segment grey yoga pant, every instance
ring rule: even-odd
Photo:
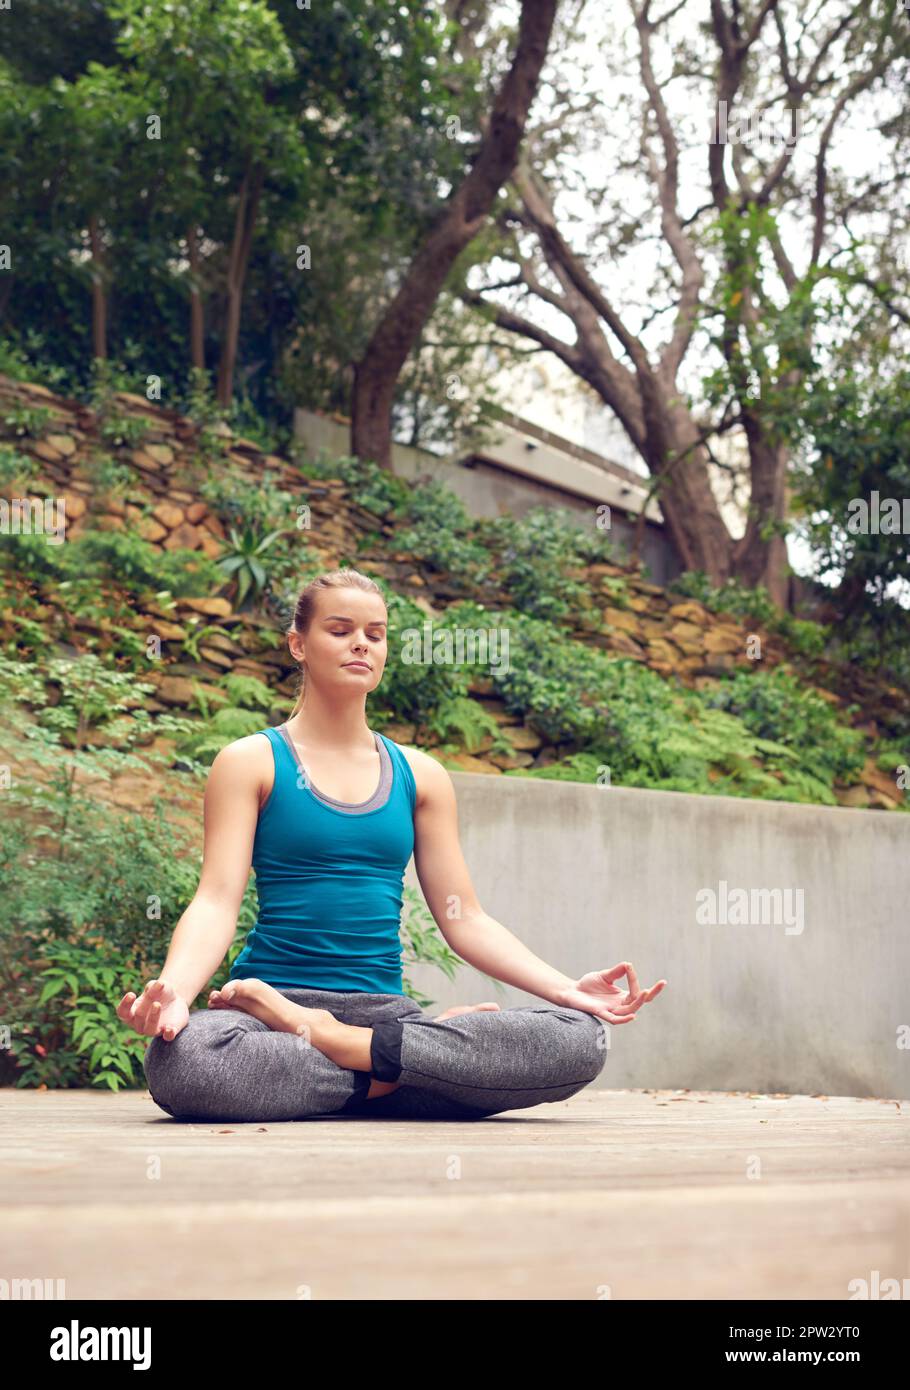
[[[565,1100],[596,1079],[606,1061],[609,1025],[585,1011],[545,1004],[463,1014],[439,1022],[425,1015],[415,1000],[404,995],[284,988],[278,992],[304,1007],[326,1009],[343,1023],[372,1028],[371,1071],[343,1069],[300,1036],[275,1030],[252,1016],[236,1010],[197,1009],[173,1042],[154,1037],[145,1052],[144,1069],[152,1099],[167,1113],[179,1120],[280,1121],[327,1115],[370,1115],[387,1118],[468,1119]],[[367,1100],[367,1092],[373,1079],[400,1082],[396,1091]]]

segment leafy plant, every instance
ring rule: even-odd
[[[723,682],[705,696],[708,706],[735,714],[752,733],[785,749],[795,767],[785,768],[777,755],[767,759],[769,768],[780,773],[791,786],[803,788],[813,794],[797,798],[835,804],[831,788],[836,781],[849,782],[862,769],[866,756],[864,739],[859,731],[840,724],[830,704],[812,691],[801,685],[795,675],[779,668],[770,671],[742,672]]]
[[[404,526],[396,535],[395,546],[438,572],[442,572],[454,583],[483,584],[492,567],[492,556],[481,542],[470,537],[476,526],[458,496],[437,480],[431,480],[414,487],[404,513]]]
[[[7,432],[21,438],[26,437],[38,440],[45,434],[53,419],[52,411],[45,407],[22,407],[11,408],[3,417],[3,423]]]
[[[34,458],[29,454],[20,453],[8,446],[0,446],[0,490],[4,490],[14,485],[27,484],[38,476],[40,471]]]
[[[269,581],[268,563],[270,550],[283,535],[281,530],[264,533],[250,524],[241,533],[232,527],[229,532],[229,543],[225,546],[226,553],[221,555],[216,562],[222,573],[232,579],[236,585],[236,596],[233,606],[238,611],[242,611],[253,603],[260,601],[267,588]]]
[[[176,748],[178,766],[189,767],[191,763],[203,768],[210,764],[219,751],[229,743],[258,731],[263,727],[263,716],[259,711],[228,705],[209,714],[204,724],[179,742]]]
[[[86,472],[94,491],[102,497],[110,493],[122,493],[135,484],[135,475],[132,468],[115,460],[110,455],[94,448],[90,454]]]
[[[122,446],[135,447],[141,444],[152,430],[152,421],[141,417],[122,414],[110,414],[100,422],[99,433],[109,443],[118,447]]]
[[[209,596],[223,585],[223,576],[213,560],[198,552],[179,549],[161,552],[133,531],[107,531],[88,528],[62,546],[49,546],[42,535],[21,535],[14,550],[8,547],[0,552],[0,566],[39,582],[61,581],[92,576],[99,584],[108,581],[138,596],[149,591],[166,589],[177,596]]]
[[[459,695],[445,700],[434,713],[429,722],[429,729],[444,741],[452,730],[457,736],[458,743],[470,753],[478,751],[487,736],[492,736],[493,743],[489,751],[493,753],[511,754],[514,749],[491,714],[475,700]]]

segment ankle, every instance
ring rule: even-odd
[[[371,1028],[342,1024],[336,1019],[332,1019],[332,1026],[327,1025],[324,1039],[320,1044],[321,1049],[339,1066],[353,1071],[370,1072],[372,1067],[371,1046],[373,1032]]]

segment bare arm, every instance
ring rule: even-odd
[[[539,958],[521,940],[482,909],[460,847],[455,792],[448,772],[427,754],[419,755],[420,787],[415,815],[415,865],[427,904],[449,946],[463,959],[488,975],[557,1004],[589,1012],[614,1024],[633,1022],[636,1011],[660,993],[667,983],[664,979],[648,990],[641,990],[631,962],[622,962],[607,970],[594,970],[575,980]],[[624,977],[629,981],[627,992],[616,986],[615,981]]]
[[[415,866],[428,906],[449,946],[463,959],[490,976],[555,1003],[561,1002],[566,990],[574,986],[575,981],[534,954],[521,940],[482,909],[459,843],[456,794],[447,770],[426,754],[420,772],[422,793],[415,814]]]
[[[189,1006],[220,965],[233,939],[250,869],[263,778],[271,753],[266,742],[255,734],[226,745],[216,756],[209,771],[204,797],[204,840],[203,865],[196,893],[176,924],[165,962],[157,981],[149,982],[138,999],[131,992],[125,995],[117,1011],[119,1017],[140,1032],[167,1036],[172,1025],[183,1026]]]
[[[158,977],[170,983],[189,1006],[223,960],[235,934],[240,907],[250,872],[252,849],[258,814],[260,781],[256,769],[257,761],[245,738],[224,747],[215,757],[209,772],[204,795],[204,838],[203,865],[197,891],[176,925],[164,967]],[[250,736],[257,745],[264,742],[257,735]]]

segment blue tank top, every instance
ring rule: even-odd
[[[378,788],[365,803],[342,803],[317,790],[298,764],[285,728],[260,730],[272,743],[275,772],[273,789],[259,814],[252,853],[259,907],[257,920],[230,971],[229,979],[258,977],[274,987],[403,994],[400,931],[404,873],[413,851],[416,786],[411,768],[397,744],[374,730],[382,771]]]

